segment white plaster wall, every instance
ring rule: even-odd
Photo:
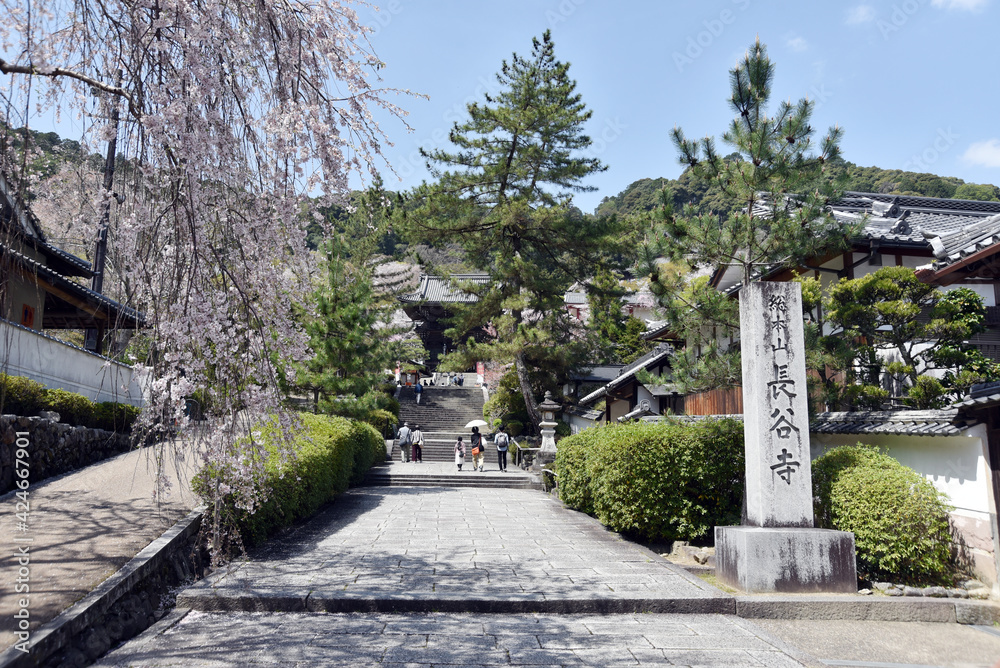
[[[985,435],[981,426],[965,431],[966,435],[953,437],[866,435],[841,435],[811,434],[812,455],[814,459],[833,447],[859,443],[874,444],[887,451],[889,455],[921,474],[949,497],[951,505],[958,511],[987,520],[992,507],[988,484],[988,468],[983,446]]]
[[[564,421],[570,425],[572,435],[587,429],[598,425],[595,421],[576,415],[564,415],[563,417]]]
[[[95,401],[114,401],[139,406],[144,403],[144,393],[130,367],[113,362],[105,357],[94,354],[7,322],[0,321],[0,371],[12,375],[28,377],[41,383],[50,388],[59,388],[81,394]]]
[[[985,445],[987,436],[985,426],[978,425],[955,437],[907,436],[811,435],[813,459],[830,448],[859,442],[876,445],[886,450],[890,456],[920,473],[940,491],[948,495],[950,504],[954,509],[950,514],[954,529],[959,533],[967,551],[965,558],[969,560],[977,577],[991,585],[998,581],[997,544],[995,519]]]
[[[993,284],[957,283],[939,288],[945,292],[960,288],[967,288],[977,293],[982,299],[984,306],[989,307],[996,306],[996,292]]]

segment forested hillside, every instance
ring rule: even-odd
[[[1000,187],[988,184],[984,185],[965,183],[963,179],[872,167],[861,167],[846,161],[839,161],[830,167],[830,177],[847,176],[844,190],[912,195],[945,198],[1000,201]],[[596,211],[597,215],[626,214],[653,210],[659,203],[661,190],[666,186],[671,191],[675,208],[691,203],[703,213],[728,211],[728,205],[718,188],[697,178],[687,169],[678,179],[646,178],[634,182],[619,194],[603,199]]]

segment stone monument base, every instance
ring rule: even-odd
[[[715,528],[716,562],[716,576],[720,582],[743,591],[755,593],[778,592],[798,593],[821,592],[855,593],[857,588],[854,536],[849,532],[811,528],[781,527],[725,526]]]

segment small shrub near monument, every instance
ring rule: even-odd
[[[348,489],[350,485],[360,483],[371,466],[385,457],[384,440],[370,424],[339,417],[303,413],[298,415],[303,427],[294,437],[293,446],[296,455],[291,461],[282,461],[278,445],[283,434],[275,423],[261,431],[260,436],[268,454],[264,476],[256,482],[257,488],[268,490],[268,500],[252,513],[240,509],[241,501],[232,495],[226,496],[224,514],[226,521],[237,530],[245,545],[257,545],[281,528],[314,514],[322,505]],[[193,490],[209,503],[211,487],[218,473],[206,468],[196,476],[193,485]]]
[[[649,540],[667,539],[697,541],[711,540],[713,526],[739,523],[742,499],[744,462],[742,424],[734,420],[705,420],[694,424],[670,423],[632,423],[587,430],[561,441],[557,460],[561,498],[567,505],[593,514],[604,524],[615,531]]]
[[[603,427],[586,429],[559,442],[555,463],[558,474],[558,490],[561,501],[569,507],[591,515],[594,513],[590,487],[590,479],[587,458],[602,435]]]
[[[818,527],[854,532],[859,576],[874,581],[884,580],[909,584],[942,583],[953,569],[946,497],[921,475],[871,446],[859,445],[834,448],[815,460],[812,465],[813,485],[817,500],[815,512]]]

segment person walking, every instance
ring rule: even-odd
[[[401,462],[409,462],[411,458],[411,449],[413,438],[412,430],[409,427],[408,422],[404,421],[403,425],[399,430],[397,436],[401,453]]]
[[[414,388],[415,398],[417,406],[420,404],[423,388],[421,381],[418,380]]]
[[[507,467],[507,454],[509,449],[510,437],[505,433],[505,428],[502,424],[494,438],[494,442],[496,446],[498,455],[498,464],[501,471],[506,473]]]
[[[472,449],[473,463],[473,470],[482,472],[485,458],[485,449],[483,446],[482,437],[479,431],[479,427],[475,426],[472,429],[472,434],[470,440],[470,444]]]
[[[413,459],[415,463],[422,463],[422,448],[424,441],[422,433],[420,429],[420,425],[416,424],[414,428],[412,436],[413,446]]]
[[[462,436],[458,436],[455,446],[455,462],[459,471],[461,471],[465,458],[465,446]]]

